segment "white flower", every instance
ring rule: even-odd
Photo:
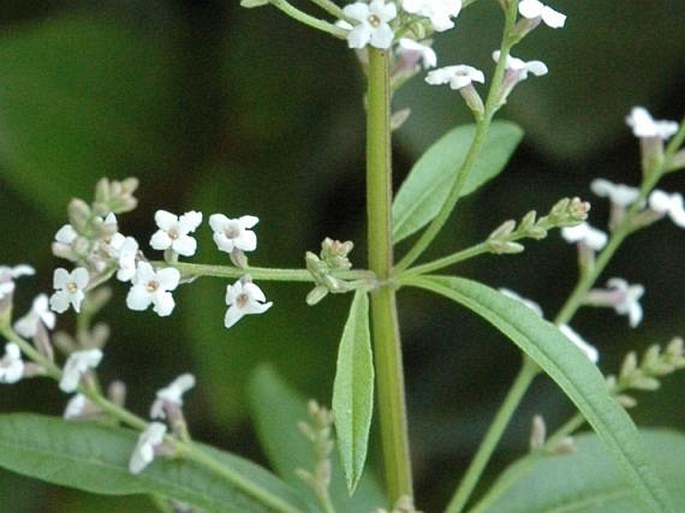
[[[603,232],[593,227],[587,223],[584,222],[578,225],[570,227],[563,227],[561,230],[562,237],[569,243],[579,243],[595,251],[599,251],[604,248],[608,241],[607,235]]]
[[[434,50],[429,46],[421,44],[410,38],[401,38],[399,41],[398,52],[406,59],[415,63],[422,60],[424,69],[435,67],[437,63],[437,56]]]
[[[50,306],[52,310],[58,313],[62,313],[68,310],[70,303],[78,314],[79,313],[81,303],[85,297],[84,289],[88,285],[89,279],[89,275],[88,270],[82,267],[77,267],[70,274],[65,268],[59,268],[55,269],[53,277],[53,286],[57,291],[50,297]]]
[[[545,5],[538,0],[521,0],[518,6],[519,13],[526,19],[534,19],[541,18],[544,23],[551,28],[560,28],[564,26],[566,19],[565,15]]]
[[[394,19],[397,15],[397,10],[395,4],[390,2],[385,5],[384,0],[372,0],[369,4],[362,2],[358,2],[346,6],[343,11],[346,16],[358,22],[347,35],[348,46],[351,48],[362,49],[368,44],[376,48],[383,49],[389,48],[393,42],[394,34],[388,22]]]
[[[634,107],[626,118],[626,122],[632,129],[635,136],[639,138],[656,138],[666,140],[673,136],[678,130],[678,123],[673,121],[658,121],[654,120],[649,112],[642,107]]]
[[[163,424],[159,422],[151,422],[148,426],[139,436],[136,446],[129,461],[129,472],[135,475],[141,472],[153,461],[155,454],[155,447],[161,445],[168,428]]]
[[[103,356],[101,349],[89,349],[74,352],[70,354],[64,367],[62,377],[59,384],[59,388],[63,391],[67,393],[75,391],[79,384],[81,378],[88,370],[98,366]]]
[[[34,268],[28,265],[21,264],[13,267],[5,266],[0,266],[0,300],[14,291],[15,287],[14,279],[23,276],[36,274]]]
[[[222,214],[212,214],[209,219],[210,226],[214,232],[213,239],[219,250],[230,253],[235,249],[243,251],[252,251],[256,249],[257,245],[257,238],[255,233],[251,229],[260,221],[256,216],[246,215],[236,219],[232,219]]]
[[[568,325],[564,324],[558,327],[562,334],[563,334],[586,355],[591,362],[596,364],[599,359],[599,353],[597,349],[586,341]]]
[[[153,310],[160,316],[169,316],[175,307],[175,302],[170,291],[175,290],[179,283],[181,275],[177,269],[171,267],[162,269],[156,272],[148,262],[142,261],[137,264],[136,273],[132,279],[132,286],[127,296],[127,305],[130,309],[141,311],[147,309],[150,304],[154,305]]]
[[[637,200],[640,194],[639,189],[622,184],[615,184],[607,180],[599,178],[592,181],[590,187],[593,193],[601,197],[607,197],[612,204],[622,207],[628,207]]]
[[[47,329],[54,329],[56,317],[54,313],[49,310],[48,302],[48,298],[46,294],[41,294],[34,299],[31,310],[23,317],[16,321],[14,328],[18,334],[25,338],[31,338],[35,336],[37,332],[39,323],[42,323]]]
[[[75,394],[68,402],[62,417],[67,420],[70,420],[82,418],[94,405],[89,401],[85,395],[81,394]]]
[[[182,256],[193,256],[197,247],[197,241],[192,237],[187,234],[194,231],[202,223],[202,213],[194,211],[188,212],[179,217],[164,210],[158,210],[155,214],[155,221],[159,229],[150,239],[150,244],[153,249],[160,250],[170,249]]]
[[[109,244],[109,253],[111,257],[117,260],[118,270],[116,275],[117,279],[123,282],[131,281],[136,272],[136,259],[138,255],[139,247],[138,243],[135,238],[117,233],[112,238]]]
[[[530,61],[526,61],[516,58],[511,55],[508,55],[505,64],[505,68],[510,72],[515,74],[516,82],[521,81],[526,79],[529,72],[537,76],[541,76],[548,73],[548,67],[541,61],[536,60]],[[492,55],[494,61],[498,63],[501,53],[499,50],[495,50]]]
[[[473,81],[477,82],[484,83],[485,79],[483,72],[473,67],[466,65],[454,65],[437,69],[429,72],[424,80],[431,85],[437,85],[449,83],[451,89],[456,90],[469,86]]]
[[[251,314],[260,314],[265,312],[272,306],[272,302],[267,302],[264,293],[258,286],[251,282],[244,280],[239,280],[235,284],[227,286],[226,299],[226,303],[229,307],[225,315],[224,324],[226,328],[230,328],[241,319],[244,315]]]
[[[519,301],[539,316],[543,318],[543,313],[542,309],[539,304],[535,302],[525,298],[521,296],[515,292],[509,289],[504,288],[500,288],[499,292],[508,297],[515,300]]]
[[[150,417],[154,419],[157,418],[166,419],[166,414],[165,409],[169,404],[180,408],[183,404],[182,395],[195,386],[195,377],[191,374],[187,373],[180,376],[168,386],[157,391],[155,400],[151,408]]]
[[[0,383],[5,383],[10,384],[15,383],[23,377],[24,369],[24,363],[21,357],[21,352],[19,346],[12,342],[10,342],[5,345],[5,354],[1,360],[0,358]]]
[[[607,285],[617,298],[612,306],[618,315],[628,315],[630,326],[634,328],[639,325],[643,317],[643,310],[639,302],[645,291],[644,287],[641,284],[629,285],[627,281],[620,278],[613,278],[607,281]]]
[[[461,10],[462,6],[461,0],[404,0],[402,3],[403,10],[409,13],[429,18],[434,30],[438,32],[442,32],[453,28],[454,24],[451,18],[457,17]]]
[[[661,190],[656,189],[649,195],[649,208],[663,216],[668,215],[676,225],[685,228],[685,209],[682,195],[678,193],[669,194]]]

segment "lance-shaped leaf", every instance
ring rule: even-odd
[[[636,427],[626,412],[610,396],[602,374],[554,325],[541,318],[520,302],[506,297],[494,289],[467,279],[434,276],[416,278],[412,284],[445,296],[465,306],[489,322],[512,341],[533,360],[555,381],[581,412],[616,460],[648,511],[664,513],[671,511],[669,496],[662,483],[649,464]]]
[[[309,511],[289,486],[264,469],[236,456],[196,443],[196,449],[202,451],[226,469],[221,475],[193,461],[181,459],[158,458],[138,476],[131,475],[128,470],[128,461],[137,440],[137,433],[127,430],[102,426],[94,423],[66,422],[59,418],[28,414],[10,414],[0,416],[0,466],[12,471],[49,482],[94,493],[110,495],[154,494],[199,507],[208,513],[304,513]]]
[[[418,160],[397,193],[392,209],[394,242],[399,242],[427,225],[438,213],[447,199],[450,191],[458,176],[458,172],[465,160],[469,148],[476,132],[476,125],[465,125],[450,130],[431,146]],[[485,143],[475,163],[461,192],[460,197],[468,195],[499,174],[504,168],[523,136],[521,128],[511,122],[497,121],[492,123]]]
[[[296,473],[297,468],[310,471],[315,467],[317,460],[312,443],[298,430],[298,422],[309,421],[307,401],[286,383],[272,367],[262,366],[255,370],[249,385],[250,407],[262,447],[276,473],[294,487],[302,490],[302,494],[311,496],[311,503],[316,503],[312,488]],[[350,498],[337,451],[333,451],[330,455],[332,473],[329,493],[336,512],[341,513],[368,512],[380,507],[388,507],[387,501],[373,472],[368,469],[364,472],[354,495]]]
[[[339,348],[334,385],[332,404],[338,444],[338,450],[346,477],[350,496],[354,491],[362,474],[367,453],[368,440],[373,408],[374,380],[373,358],[371,349],[369,325],[369,306],[368,297],[365,291],[357,290],[355,294],[343,332]]]
[[[541,513],[560,511],[574,511],[586,513],[642,513],[644,509],[642,504],[637,498],[634,490],[627,482],[598,438],[590,433],[575,437],[576,453],[562,457],[551,455],[543,456],[529,455],[510,466],[493,486],[492,490],[504,490],[486,502],[480,503],[473,513]],[[683,483],[683,462],[685,458],[685,435],[673,432],[650,430],[641,430],[641,437],[658,473],[672,496],[676,511],[685,511],[685,487]]]

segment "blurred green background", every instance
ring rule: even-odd
[[[250,261],[263,266],[302,266],[305,250],[317,250],[324,236],[356,241],[352,262],[364,266],[363,80],[345,43],[314,33],[272,9],[242,10],[236,0],[117,0],[4,0],[0,8],[0,264],[32,263],[39,271],[33,280],[22,280],[16,300],[18,313],[27,309],[34,294],[51,290],[52,268],[66,264],[50,255],[49,243],[66,218],[65,206],[73,195],[90,200],[97,178],[140,177],[140,208],[120,219],[120,229],[144,243],[154,230],[153,213],[158,209],[259,215],[259,248]],[[685,8],[680,0],[555,0],[552,5],[569,16],[565,30],[538,29],[516,49],[515,56],[546,61],[551,74],[518,86],[502,116],[522,124],[527,134],[506,175],[462,203],[432,254],[444,254],[479,240],[505,219],[533,209],[544,212],[560,197],[578,195],[592,200],[587,184],[597,176],[636,185],[639,171],[639,148],[623,121],[633,105],[646,105],[657,118],[680,119],[685,111]],[[262,460],[249,421],[243,386],[257,363],[268,362],[305,394],[329,404],[337,342],[350,297],[331,297],[312,309],[303,304],[307,286],[260,283],[274,306],[264,317],[248,318],[229,331],[222,327],[224,283],[205,279],[179,290],[175,314],[168,320],[124,308],[125,286],[114,285],[114,300],[100,315],[114,330],[101,371],[104,382],[120,378],[128,384],[130,408],[145,414],[156,390],[184,371],[194,371],[200,383],[186,404],[196,438]],[[445,301],[407,290],[400,295],[411,429],[420,507],[429,512],[444,504],[518,367],[516,351],[488,327]],[[645,322],[631,331],[626,320],[606,311],[582,310],[572,324],[602,351],[601,368],[613,373],[625,352],[685,334],[685,232],[665,221],[632,238],[606,274],[645,284]],[[454,270],[496,286],[507,286],[539,302],[551,316],[575,282],[575,252],[554,234],[517,257],[484,257]],[[395,108],[412,107],[412,116],[395,138],[395,175],[397,186],[421,151],[450,127],[469,120],[460,98],[448,89],[429,88],[418,77],[396,96]],[[143,497],[108,500],[42,484],[0,471],[0,512],[148,512],[152,507]],[[490,53],[498,43],[501,18],[495,1],[481,0],[458,17],[456,30],[435,37],[440,66],[466,62],[491,72]],[[531,415],[540,412],[552,426],[569,416],[570,405],[549,382],[541,378],[531,392],[497,455],[494,469],[524,451]],[[52,382],[36,380],[0,388],[0,410],[61,413],[66,399]],[[685,386],[685,375],[666,380],[662,392],[644,397],[634,415],[642,425],[685,428],[685,409],[674,407]],[[226,263],[203,226],[196,262]],[[597,226],[605,224],[607,205],[597,199],[590,217]],[[685,191],[683,176],[673,175],[662,185],[670,191]],[[59,327],[68,328],[74,317],[63,315]]]

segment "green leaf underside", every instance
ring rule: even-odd
[[[127,470],[128,461],[137,440],[137,432],[82,422],[66,422],[59,418],[28,414],[9,414],[0,416],[0,466],[12,471],[52,483],[94,493],[107,495],[156,494],[201,508],[208,513],[265,513],[277,511],[203,467],[193,462],[159,457],[139,475],[133,476]],[[195,444],[213,458],[237,472],[254,487],[268,492],[295,511],[306,511],[290,487],[264,469],[241,458],[200,444]]]
[[[598,438],[590,434],[584,434],[574,438],[578,451],[573,455],[543,457],[532,463],[532,468],[501,496],[483,511],[487,513],[641,513],[645,510],[638,500],[633,489],[629,486]],[[675,511],[685,511],[685,487],[683,483],[683,462],[685,458],[685,435],[668,431],[641,430],[640,434],[644,445],[650,455],[655,468],[674,500]],[[511,473],[517,473],[522,460],[508,468],[498,481],[509,480]]]
[[[394,242],[398,242],[411,235],[429,223],[439,212],[447,198],[465,158],[476,131],[476,126],[472,124],[457,127],[446,133],[425,152],[414,165],[395,197],[392,209]],[[523,130],[514,123],[503,121],[494,121],[491,126],[484,146],[461,192],[460,197],[470,194],[500,173],[504,168],[523,136]]]
[[[578,408],[617,461],[643,503],[653,512],[671,512],[669,497],[661,481],[650,467],[636,427],[626,412],[610,397],[602,374],[555,326],[539,317],[520,302],[506,297],[490,287],[467,279],[435,276],[417,278],[412,284],[447,297],[461,304],[485,319],[510,339],[542,368],[560,387]]]
[[[260,442],[275,471],[288,483],[303,491],[302,495],[310,495],[312,504],[316,501],[312,489],[294,472],[298,468],[312,471],[316,462],[313,445],[298,429],[297,423],[309,419],[306,400],[287,385],[272,367],[262,366],[255,370],[249,385],[250,405]],[[387,507],[387,502],[380,486],[373,473],[366,469],[353,496],[349,497],[346,482],[337,452],[334,450],[330,456],[332,473],[329,491],[336,513],[355,513],[371,511],[379,507]]]
[[[369,306],[368,297],[365,291],[358,290],[355,294],[340,342],[333,393],[332,405],[338,442],[338,450],[346,477],[350,495],[354,492],[362,473],[367,453],[369,433],[373,411],[374,375],[369,326]]]

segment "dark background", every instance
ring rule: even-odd
[[[53,267],[66,264],[50,255],[49,242],[66,219],[65,205],[73,195],[89,200],[98,178],[140,177],[140,209],[120,218],[121,232],[136,236],[144,246],[154,230],[153,213],[158,209],[259,215],[259,249],[250,259],[255,266],[302,267],[305,250],[316,250],[325,236],[356,241],[352,262],[364,266],[363,80],[345,43],[308,30],[270,8],[246,11],[235,1],[5,1],[0,9],[0,264],[31,263],[39,270],[36,278],[21,280],[16,300],[20,315],[37,292],[50,292]],[[516,49],[515,56],[546,61],[551,74],[520,84],[501,116],[521,123],[527,134],[505,175],[462,203],[432,253],[439,256],[478,241],[502,221],[534,209],[544,212],[560,197],[578,195],[593,200],[592,220],[597,227],[606,224],[607,204],[589,195],[588,182],[598,176],[634,185],[639,182],[639,150],[623,119],[633,105],[646,105],[657,118],[680,119],[685,111],[685,10],[678,0],[555,1],[553,6],[569,16],[565,30],[538,29]],[[196,438],[261,459],[250,426],[242,387],[256,364],[269,361],[301,392],[329,404],[337,341],[350,297],[332,297],[311,309],[304,304],[306,286],[260,283],[274,306],[267,315],[246,319],[228,332],[222,326],[225,284],[219,280],[200,280],[176,293],[177,309],[168,320],[124,308],[125,287],[115,283],[113,300],[100,317],[112,325],[113,335],[100,369],[103,380],[122,379],[128,384],[130,408],[145,414],[156,391],[184,371],[196,373],[199,383],[186,404]],[[518,354],[501,336],[448,302],[411,290],[400,294],[411,430],[420,507],[431,512],[444,504],[517,369]],[[631,239],[606,273],[646,285],[645,320],[636,331],[609,310],[582,310],[572,325],[601,350],[601,369],[614,373],[624,353],[683,334],[685,233],[665,220]],[[550,317],[559,308],[576,279],[574,250],[553,233],[547,240],[530,244],[522,256],[487,256],[460,266],[455,272],[514,290],[541,303]],[[395,138],[395,177],[398,184],[421,152],[450,127],[469,120],[459,96],[445,88],[430,88],[418,77],[396,96],[395,108],[412,107],[413,115]],[[0,471],[0,512],[143,512],[152,509],[144,498],[108,500],[37,483]],[[468,63],[492,73],[490,53],[498,44],[501,18],[495,1],[481,0],[458,17],[456,30],[435,37],[440,65]],[[553,426],[571,414],[571,407],[551,383],[540,378],[525,401],[497,455],[496,468],[525,450],[530,417],[540,411]],[[61,413],[67,399],[51,381],[27,381],[0,388],[0,410]],[[675,406],[682,395],[685,377],[668,378],[661,393],[644,395],[634,415],[641,425],[685,428],[685,410]],[[226,263],[203,225],[197,262]],[[683,176],[673,175],[662,185],[669,191],[683,191]],[[69,329],[74,316],[62,315],[59,328]]]

